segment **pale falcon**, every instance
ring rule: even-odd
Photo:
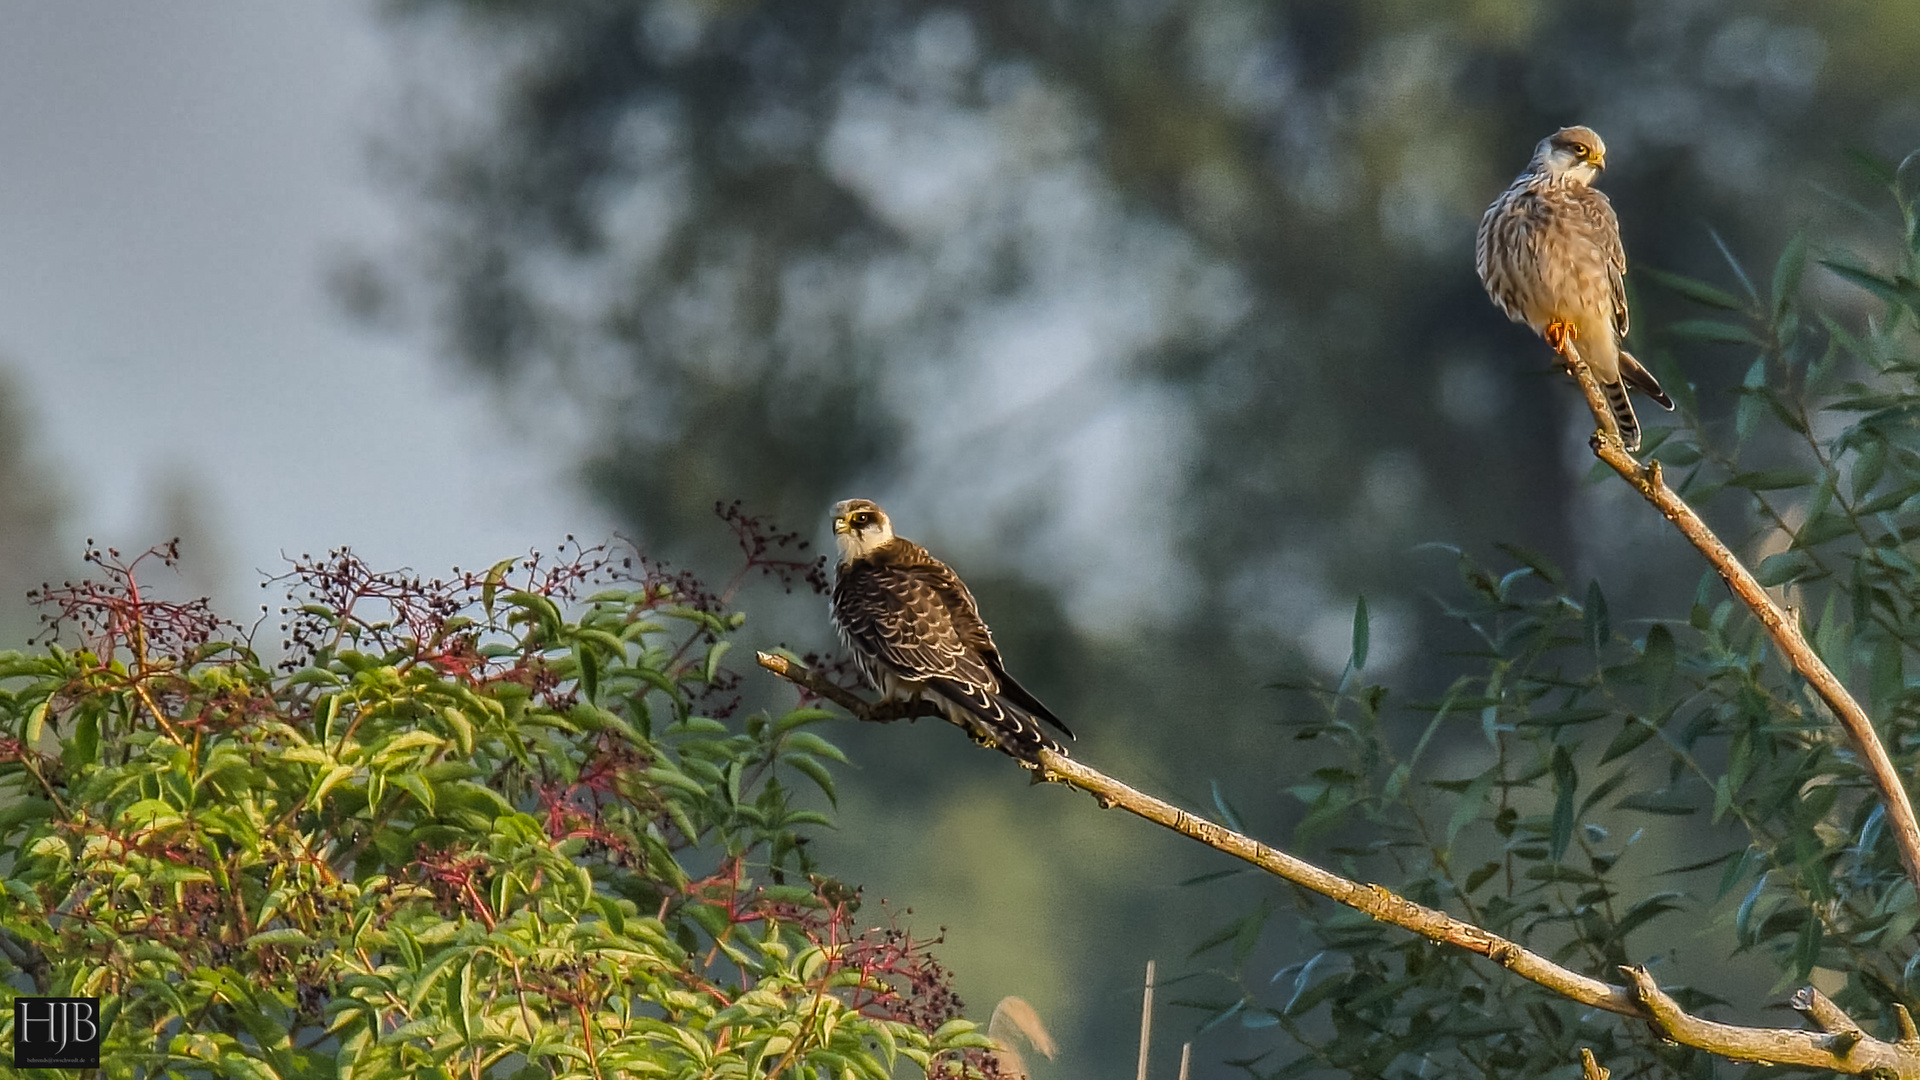
[[[1605,165],[1605,144],[1591,128],[1565,127],[1540,142],[1526,170],[1490,205],[1479,227],[1476,246],[1477,271],[1489,295],[1512,320],[1526,323],[1557,349],[1568,334],[1605,392],[1625,449],[1634,452],[1641,444],[1640,429],[1627,395],[1627,384],[1640,390],[1671,411],[1673,404],[1651,372],[1620,346],[1628,331],[1628,306],[1623,280],[1626,264],[1618,223],[1607,197],[1590,184]]]
[[[830,600],[832,620],[866,678],[888,701],[920,697],[934,702],[977,740],[1033,762],[1040,748],[1065,753],[1038,725],[1043,720],[1072,739],[1072,732],[1043,704],[1009,675],[970,592],[954,571],[917,544],[895,535],[886,512],[868,499],[850,499],[834,505],[831,523],[839,555]]]

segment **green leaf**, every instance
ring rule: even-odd
[[[1812,515],[1795,534],[1794,545],[1802,549],[1811,549],[1843,536],[1851,534],[1856,530],[1852,520],[1842,513],[1829,511]]]
[[[1358,597],[1353,620],[1351,655],[1353,668],[1357,671],[1364,669],[1369,651],[1369,621],[1365,598],[1363,594]]]
[[[1617,808],[1664,816],[1686,816],[1696,813],[1700,807],[1671,795],[1655,792],[1646,792],[1631,795],[1616,804]]]
[[[1823,928],[1821,920],[1808,911],[1805,917],[1793,953],[1794,979],[1805,980],[1817,964],[1823,937]]]
[[[1605,764],[1630,752],[1650,739],[1655,732],[1653,727],[1638,717],[1630,715],[1626,719],[1620,730],[1604,751],[1599,763]]]
[[[1894,188],[1897,184],[1897,174],[1895,168],[1877,155],[1854,147],[1845,147],[1841,152],[1861,175],[1883,187]]]
[[[1788,583],[1798,578],[1813,568],[1813,560],[1809,554],[1801,550],[1792,550],[1767,557],[1755,571],[1755,577],[1762,586],[1771,587]]]
[[[783,755],[781,760],[812,780],[815,784],[826,796],[831,804],[837,807],[837,792],[831,773],[814,758],[805,754]]]
[[[1614,941],[1622,941],[1629,933],[1660,915],[1672,911],[1684,910],[1683,906],[1673,901],[1685,898],[1683,893],[1669,891],[1655,894],[1637,902],[1630,907],[1613,929],[1610,938]]]
[[[49,701],[42,700],[30,710],[23,732],[22,741],[28,751],[36,751],[43,737],[46,717],[49,710]]]
[[[1700,304],[1731,311],[1745,310],[1747,305],[1737,297],[1712,285],[1681,275],[1642,266],[1635,269],[1635,274],[1644,274],[1662,286]]]
[[[1753,471],[1738,474],[1726,481],[1727,486],[1739,487],[1758,492],[1810,486],[1814,480],[1812,475],[1801,470],[1779,469]]]
[[[575,642],[572,647],[572,654],[577,666],[579,686],[588,702],[595,702],[599,696],[600,670],[600,660],[596,651],[590,646],[581,642]]]
[[[1697,340],[1758,346],[1762,344],[1760,338],[1749,328],[1716,320],[1695,319],[1678,321],[1668,326],[1667,330],[1675,336]]]
[[[74,734],[69,745],[72,755],[69,765],[83,766],[99,761],[100,722],[101,716],[98,710],[91,709],[81,712],[74,725]],[[68,760],[67,754],[63,752],[62,760]]]
[[[1871,665],[1871,695],[1877,711],[1890,708],[1905,690],[1903,652],[1899,641],[1887,636],[1875,643]]]
[[[1502,863],[1495,861],[1490,861],[1478,867],[1468,875],[1465,884],[1464,891],[1470,895],[1499,873],[1502,867]]]
[[[1920,314],[1920,286],[1910,279],[1902,277],[1891,279],[1881,276],[1863,268],[1829,260],[1822,260],[1821,265],[1847,281],[1864,289],[1892,304],[1905,306]]]
[[[1887,446],[1883,439],[1867,434],[1861,439],[1852,463],[1850,478],[1854,500],[1861,500],[1868,494],[1883,474],[1887,456]]]
[[[484,576],[481,597],[483,609],[488,618],[492,619],[498,590],[517,559],[509,558],[495,563]]]
[[[1676,648],[1672,632],[1664,625],[1656,624],[1648,630],[1643,653],[1647,686],[1657,696],[1664,696],[1676,669]]]
[[[1213,779],[1210,783],[1213,801],[1224,823],[1236,833],[1247,835],[1248,831],[1235,809],[1225,797],[1218,781]]]
[[[1578,782],[1577,771],[1565,746],[1554,746],[1551,763],[1555,800],[1549,838],[1549,858],[1556,863],[1562,859],[1570,843],[1575,821],[1574,800]]]
[[[1271,913],[1271,901],[1263,896],[1256,911],[1243,920],[1235,937],[1233,951],[1233,959],[1236,966],[1244,965],[1257,943],[1261,932]]]
[[[1737,277],[1745,291],[1754,303],[1759,303],[1759,295],[1748,275],[1717,230],[1709,227],[1708,231],[1710,237]]]
[[[1772,280],[1773,313],[1776,319],[1785,314],[1794,296],[1798,291],[1805,266],[1808,246],[1805,230],[1799,230],[1789,240],[1776,264]]]
[[[1177,887],[1185,887],[1203,884],[1251,872],[1247,867],[1237,867],[1203,874],[1188,878],[1176,883]]]
[[[1726,865],[1726,870],[1720,874],[1720,886],[1713,896],[1716,903],[1734,891],[1734,886],[1738,886],[1741,878],[1766,861],[1766,857],[1755,847],[1747,847],[1737,852],[1738,858]],[[1765,879],[1767,874],[1761,874],[1761,880]]]
[[[1611,630],[1606,603],[1598,581],[1590,580],[1583,612],[1583,624],[1588,648],[1596,653],[1611,640]]]
[[[1456,802],[1454,810],[1449,820],[1446,835],[1449,848],[1453,845],[1460,831],[1469,822],[1476,820],[1496,778],[1495,770],[1490,769],[1474,778]]]
[[[1542,555],[1522,545],[1506,542],[1495,542],[1495,547],[1531,569],[1549,584],[1557,588],[1563,587],[1563,577],[1556,565]]]

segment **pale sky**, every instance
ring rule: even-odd
[[[388,251],[401,234],[402,201],[372,181],[365,146],[396,102],[393,55],[365,3],[263,4],[178,0],[160,4],[0,1],[0,360],[24,391],[42,454],[56,464],[68,503],[70,543],[87,536],[131,548],[161,540],[152,489],[181,474],[204,493],[212,528],[225,535],[235,600],[257,602],[257,571],[283,571],[282,555],[349,544],[383,567],[409,565],[424,573],[483,565],[534,546],[547,549],[568,532],[603,538],[612,526],[570,484],[564,453],[513,430],[473,377],[429,354],[423,334],[382,337],[338,316],[324,289],[325,267],[343,251]]]

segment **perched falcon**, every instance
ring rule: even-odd
[[[1605,144],[1591,128],[1566,127],[1540,142],[1529,165],[1486,211],[1477,234],[1476,270],[1490,296],[1513,321],[1525,323],[1556,347],[1569,335],[1604,391],[1626,450],[1635,452],[1641,444],[1640,428],[1627,395],[1627,384],[1640,390],[1671,411],[1673,404],[1651,372],[1620,346],[1628,331],[1628,309],[1623,280],[1626,264],[1617,219],[1605,195],[1590,185],[1605,165]]]
[[[915,543],[895,535],[886,512],[868,499],[837,502],[832,511],[832,525],[839,557],[830,598],[832,620],[868,681],[888,699],[931,698],[977,740],[1032,762],[1041,747],[1064,753],[1038,726],[1043,720],[1072,739],[1072,733],[1050,710],[1009,675],[970,592],[953,570]]]

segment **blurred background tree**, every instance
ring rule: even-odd
[[[1616,621],[1687,614],[1698,564],[1621,490],[1585,486],[1587,414],[1542,347],[1488,305],[1470,268],[1473,224],[1543,135],[1562,123],[1591,123],[1609,139],[1608,178],[1634,264],[1728,281],[1724,248],[1764,263],[1805,223],[1836,244],[1874,245],[1841,196],[1844,145],[1898,155],[1920,141],[1920,9],[1894,4],[1801,7],[1750,0],[1633,4],[1168,0],[1064,3],[603,2],[556,5],[474,0],[408,0],[389,7],[401,57],[454,54],[473,81],[416,84],[378,159],[415,208],[416,245],[340,291],[364,314],[425,309],[448,354],[518,397],[560,391],[574,408],[549,436],[583,446],[587,481],[652,549],[692,554],[711,544],[710,506],[736,496],[788,523],[817,523],[831,499],[865,493],[967,574],[1020,677],[1083,732],[1080,754],[1194,803],[1233,789],[1254,831],[1279,834],[1298,817],[1285,701],[1258,688],[1291,670],[1337,673],[1347,654],[1354,594],[1371,597],[1373,668],[1418,693],[1443,689],[1451,621],[1415,595],[1447,562],[1411,552],[1422,541],[1517,542],[1606,587]],[[1170,882],[1213,863],[1064,807],[1065,795],[1013,793],[956,739],[853,730],[849,818],[890,824],[841,839],[875,893],[913,894],[926,916],[949,922],[963,993],[1030,997],[1090,1073],[1122,1068],[1135,974],[1145,958],[1197,945],[1194,926],[1242,904],[1230,890],[1177,890]],[[1653,335],[1682,303],[1635,274],[1637,347],[1669,383],[1692,382],[1707,423],[1727,420],[1749,355]],[[826,645],[826,622],[812,601],[768,616],[762,632],[801,647]]]
[[[18,647],[32,633],[36,623],[26,599],[27,592],[52,578],[64,561],[59,547],[62,501],[50,469],[37,450],[28,418],[6,369],[0,365],[0,648]]]

